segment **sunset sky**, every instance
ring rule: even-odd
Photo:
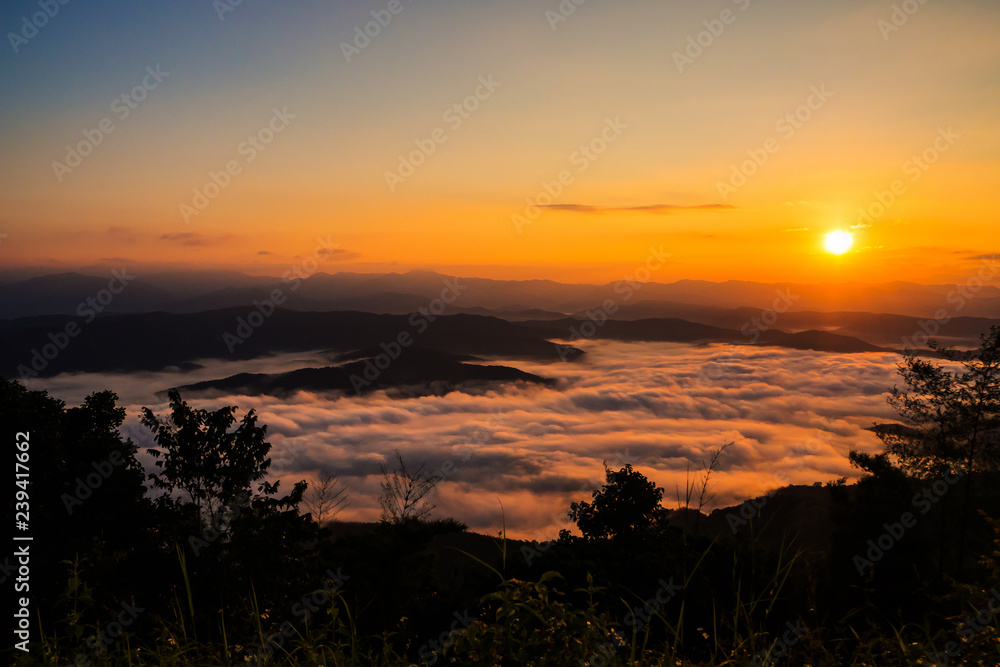
[[[667,2],[588,0],[563,17],[557,0],[291,2],[68,2],[39,28],[25,26],[40,4],[18,0],[0,8],[5,43],[0,50],[0,239],[0,266],[65,270],[112,264],[132,267],[221,268],[278,274],[328,236],[344,250],[324,271],[402,271],[418,268],[470,276],[610,282],[644,261],[651,246],[672,253],[672,263],[653,279],[964,282],[980,264],[974,257],[1000,250],[994,201],[1000,169],[1000,4],[992,0],[911,1],[909,17],[887,0]],[[854,229],[855,246],[841,257],[823,251],[827,232]],[[419,146],[431,146],[411,174],[400,166]],[[377,17],[385,23],[367,43],[360,35]],[[545,203],[547,182],[554,208],[535,210],[528,203]],[[129,105],[120,98],[134,89],[143,100]],[[85,157],[66,156],[84,142]]]

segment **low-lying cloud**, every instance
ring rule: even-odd
[[[351,506],[339,518],[353,520],[378,519],[379,464],[389,461],[396,448],[412,468],[426,460],[426,470],[445,475],[434,497],[436,516],[454,516],[480,531],[495,533],[504,521],[511,536],[548,540],[567,524],[565,514],[571,501],[585,499],[603,482],[603,461],[616,468],[628,461],[667,490],[668,500],[683,488],[688,470],[698,471],[711,451],[730,441],[736,443],[724,453],[714,484],[715,506],[731,505],[788,483],[809,484],[854,475],[846,457],[850,449],[879,450],[879,440],[865,427],[895,418],[884,394],[896,381],[897,354],[834,354],[763,347],[574,341],[589,353],[577,363],[503,362],[529,372],[558,379],[556,387],[514,385],[443,396],[397,399],[380,392],[366,397],[326,395],[302,392],[286,400],[266,396],[186,397],[193,406],[214,409],[229,403],[257,411],[269,430],[275,474],[286,487],[297,480],[335,474],[350,488]],[[330,363],[328,357],[320,354],[279,356],[247,362],[205,362],[206,368],[186,373],[62,376],[29,382],[75,405],[89,392],[106,388],[119,392],[129,412],[124,433],[143,447],[153,445],[149,433],[137,422],[141,406],[164,410],[167,405],[154,393],[172,386],[244,372],[275,372]]]

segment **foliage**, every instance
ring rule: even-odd
[[[1000,474],[992,458],[997,362],[995,330],[978,353],[950,358],[940,367],[911,358],[900,369],[909,390],[892,392],[909,430],[888,431],[886,452],[850,454],[862,477],[855,485],[840,481],[804,494],[827,499],[809,519],[830,524],[829,539],[807,549],[782,536],[780,548],[760,539],[781,531],[788,504],[773,498],[757,507],[747,529],[732,534],[724,518],[701,513],[723,447],[706,464],[702,481],[688,484],[678,510],[663,508],[663,491],[630,464],[614,472],[605,465],[606,485],[569,509],[584,537],[509,546],[503,536],[498,558],[489,537],[466,532],[464,524],[450,519],[429,522],[427,497],[438,480],[422,466],[411,472],[396,451],[394,469],[383,466],[383,523],[366,525],[314,522],[340,507],[346,491],[329,478],[309,495],[311,518],[298,512],[307,490],[301,482],[282,498],[268,481],[270,444],[253,411],[238,420],[234,406],[211,411],[193,409],[171,391],[171,413],[163,420],[144,409],[143,421],[157,439],[156,504],[148,498],[135,444],[121,435],[124,412],[111,392],[92,394],[78,408],[0,379],[0,423],[14,430],[32,429],[32,494],[40,521],[31,568],[49,575],[32,581],[38,624],[31,653],[12,655],[15,664],[162,665],[602,665],[687,665],[694,667],[769,665],[861,665],[1000,664],[995,602],[1000,596],[1000,524],[983,515],[1000,516]],[[961,568],[943,567],[955,557],[959,488],[979,514],[968,525],[968,549],[980,556]],[[908,511],[918,519],[860,574],[853,565]],[[924,516],[912,500],[938,482],[937,473],[963,471],[962,486],[937,495]],[[144,611],[104,641],[127,603]],[[96,466],[110,472],[85,494],[76,490]],[[506,558],[527,551],[533,559]],[[102,466],[112,455],[120,464]]]
[[[155,487],[169,493],[180,490],[196,508],[199,517],[205,514],[210,525],[218,524],[217,517],[224,508],[232,506],[252,493],[252,484],[264,478],[271,463],[267,456],[271,445],[265,440],[267,425],[257,426],[257,414],[251,409],[234,429],[236,407],[227,406],[215,411],[191,408],[175,389],[169,392],[170,417],[160,419],[148,408],[142,409],[142,423],[152,432],[159,449],[149,449],[160,472],[149,475]],[[273,494],[277,487],[266,482],[261,483],[258,490],[266,494]]]
[[[665,509],[660,505],[665,491],[657,487],[644,476],[636,471],[629,464],[616,472],[605,466],[606,485],[592,493],[593,502],[573,502],[570,507],[569,518],[575,522],[586,540],[593,540],[630,536],[649,528],[662,521],[666,514]]]
[[[557,572],[546,572],[535,582],[505,580],[496,591],[484,596],[480,620],[473,621],[468,628],[453,631],[440,654],[446,661],[470,666],[513,665],[555,665],[588,664],[600,658],[602,664],[621,664],[616,660],[608,661],[625,642],[612,626],[611,619],[591,605],[586,609],[575,609],[560,599],[563,594],[547,585],[549,581],[560,576]]]
[[[909,391],[895,387],[890,391],[889,402],[905,420],[909,428],[883,430],[878,433],[889,453],[895,456],[906,471],[925,479],[950,471],[961,471],[967,475],[980,470],[996,470],[1000,460],[1000,326],[994,326],[989,335],[984,335],[978,351],[961,352],[943,348],[934,340],[930,345],[946,360],[947,364],[938,364],[918,357],[908,351],[898,370]]]

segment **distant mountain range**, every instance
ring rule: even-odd
[[[922,285],[904,282],[877,284],[850,283],[835,285],[768,284],[744,281],[713,282],[684,280],[668,283],[632,283],[626,280],[604,285],[567,284],[544,280],[522,281],[458,278],[461,293],[447,311],[498,315],[507,319],[540,319],[563,316],[601,307],[609,298],[623,311],[619,318],[674,317],[739,329],[734,319],[702,319],[727,317],[713,309],[749,311],[731,317],[752,317],[752,311],[783,310],[820,313],[880,313],[931,319],[944,312],[949,317],[1000,318],[1000,288],[988,284],[975,292],[952,285]],[[188,313],[244,306],[267,299],[277,290],[286,298],[285,309],[308,311],[350,310],[389,314],[406,314],[428,306],[455,279],[435,272],[415,271],[401,274],[317,273],[307,278],[279,278],[252,276],[231,272],[159,273],[137,275],[105,306],[108,313],[168,312]],[[107,288],[111,276],[62,273],[8,282],[0,286],[0,318],[8,319],[38,315],[76,313],[78,306]],[[802,328],[825,328],[811,324]]]
[[[426,351],[409,366],[405,364],[382,381],[398,387],[412,380],[458,384],[468,372],[460,355],[483,358],[571,361],[583,353],[572,345],[578,339],[770,345],[793,349],[856,353],[926,348],[930,336],[958,346],[971,346],[999,320],[972,314],[989,311],[996,317],[1000,291],[990,285],[966,300],[954,287],[909,284],[821,286],[779,286],[756,283],[681,281],[669,284],[566,285],[549,281],[506,281],[453,278],[427,271],[402,274],[317,274],[309,278],[290,280],[210,273],[198,277],[163,274],[117,278],[70,274],[47,275],[0,286],[0,359],[0,374],[10,377],[78,372],[184,370],[210,359],[251,359],[284,352],[328,351],[333,357],[365,350],[416,348]],[[849,295],[863,305],[876,304],[913,312],[926,308],[939,317],[823,309],[819,305],[841,304]],[[291,379],[327,387],[342,387],[345,357],[334,366],[309,371]],[[236,381],[272,391],[288,386],[289,378],[238,377]],[[427,362],[431,353],[447,354],[437,375]],[[490,378],[468,376],[471,382]]]
[[[609,320],[600,324],[591,320],[568,318],[559,320],[518,322],[518,324],[540,335],[565,339],[572,342],[576,337],[628,341],[655,341],[696,343],[702,342],[767,345],[795,349],[845,353],[891,351],[859,339],[823,331],[814,330],[791,333],[773,329],[749,333],[677,319],[654,318],[638,320]]]
[[[258,310],[243,307],[190,314],[155,313],[98,317],[88,324],[84,318],[60,316],[36,317],[0,322],[0,375],[18,377],[23,366],[43,376],[66,372],[152,371],[183,367],[209,359],[252,359],[283,352],[329,351],[332,355],[378,347],[393,357],[406,347],[419,347],[449,354],[556,361],[579,356],[580,350],[560,348],[529,329],[498,318],[460,314],[451,316],[387,315],[353,312],[300,312],[278,309],[265,318]],[[74,326],[78,333],[70,339],[66,332]]]
[[[594,322],[572,318],[511,322],[495,317],[463,314],[439,316],[409,315],[382,315],[354,312],[301,312],[278,309],[266,317],[257,310],[243,308],[188,314],[161,313],[101,316],[88,323],[85,318],[61,316],[32,317],[0,322],[0,374],[10,377],[45,376],[73,372],[186,370],[210,359],[235,360],[258,358],[285,352],[327,351],[332,359],[341,363],[367,356],[386,355],[394,360],[410,347],[452,356],[440,360],[461,364],[461,355],[495,359],[529,359],[552,362],[573,361],[583,353],[572,342],[581,338],[639,341],[746,344],[755,343],[744,332],[675,319]],[[886,351],[859,339],[821,331],[789,333],[770,329],[759,333],[755,344],[845,353]],[[440,380],[459,381],[458,368],[449,365]],[[336,384],[335,371],[327,371],[322,382]],[[423,379],[435,379],[428,369]],[[420,360],[430,359],[425,351]]]

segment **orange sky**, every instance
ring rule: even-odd
[[[349,63],[343,48],[385,3],[290,9],[247,3],[221,21],[211,9],[164,14],[124,4],[89,15],[70,6],[16,53],[5,52],[0,68],[9,95],[0,118],[0,263],[4,267],[48,267],[60,270],[111,263],[135,267],[224,268],[279,274],[328,236],[345,251],[322,270],[380,271],[425,268],[465,275],[588,282],[617,280],[644,261],[651,246],[672,254],[672,262],[652,279],[962,282],[979,263],[969,258],[1000,249],[992,199],[1000,169],[998,4],[979,0],[924,4],[896,30],[887,29],[893,6],[854,0],[834,4],[721,0],[709,3],[587,3],[562,22],[544,14],[559,3],[407,3]],[[823,235],[854,227],[855,249],[840,258],[823,252]],[[105,117],[114,127],[70,170],[67,149],[96,136]],[[126,114],[115,100],[138,85],[144,99]],[[110,33],[128,35],[115,43],[80,27],[98,23]],[[706,33],[721,16],[731,19],[717,37]],[[21,17],[8,7],[3,25],[17,26]],[[708,45],[691,57],[689,37]],[[147,75],[158,64],[167,74],[158,82]],[[548,200],[565,210],[532,208]]]

